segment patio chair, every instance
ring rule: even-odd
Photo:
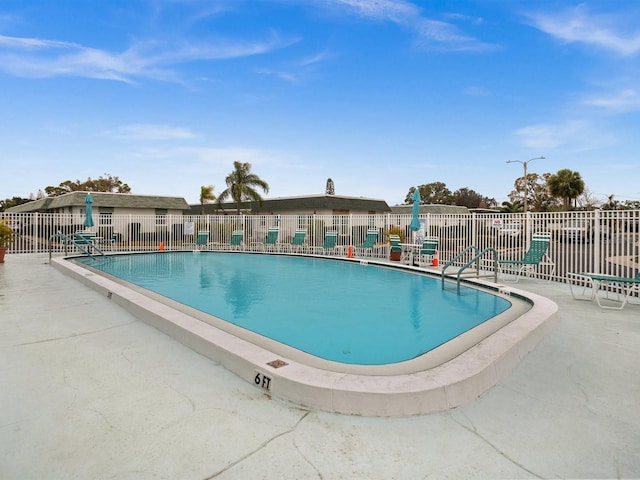
[[[315,253],[318,253],[326,255],[330,255],[336,253],[338,232],[336,231],[327,231],[324,236],[324,240],[322,246],[313,247],[312,251]]]
[[[114,250],[117,242],[118,240],[118,235],[117,233],[113,233],[110,237],[101,239],[98,243],[100,245],[102,249],[105,249]]]
[[[269,250],[272,251],[276,251],[278,246],[277,242],[279,234],[279,227],[270,227],[267,232],[267,235],[264,241],[256,244],[261,251],[265,251]]]
[[[410,258],[408,263],[412,263],[420,267],[432,266],[434,258],[437,253],[439,246],[439,238],[435,236],[427,236],[424,240],[421,247],[414,255],[414,263]]]
[[[389,256],[390,260],[398,261],[402,260],[402,252],[403,254],[402,248],[400,244],[401,240],[399,236],[392,233],[389,237]]]
[[[529,276],[535,273],[540,266],[545,266],[551,269],[548,274],[549,278],[541,283],[549,283],[551,280],[556,268],[555,262],[549,256],[547,252],[550,244],[551,236],[550,232],[533,234],[530,247],[522,259],[516,260],[498,260],[498,275],[502,276],[504,282],[517,283],[520,277],[524,275]]]
[[[567,273],[568,280],[575,280],[583,283],[583,295],[577,295],[574,291],[573,281],[569,281],[570,290],[573,298],[576,300],[596,300],[599,307],[606,309],[622,309],[627,304],[630,297],[633,293],[640,294],[640,270],[635,277],[622,277],[611,275],[591,273]],[[604,301],[612,302],[610,306],[602,304],[602,299],[598,292],[605,291]],[[612,300],[609,296],[612,290],[616,290],[616,298]],[[591,289],[591,295],[585,295],[586,289]]]
[[[229,246],[230,249],[235,250],[239,250],[243,249],[244,245],[244,232],[241,230],[233,230],[231,236],[231,240]]]
[[[282,247],[287,249],[290,252],[296,252],[301,253],[304,249],[304,243],[306,239],[306,230],[296,230],[289,244],[282,244]]]
[[[355,253],[356,255],[363,256],[367,254],[367,253],[373,256],[373,252],[377,241],[379,232],[375,229],[368,229],[364,240],[362,244],[354,247]]]
[[[195,243],[184,243],[183,246],[186,247],[193,247],[194,249],[201,250],[210,246],[209,237],[209,231],[201,230],[196,235]]]

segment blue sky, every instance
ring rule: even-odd
[[[201,185],[213,184],[219,194],[234,161],[251,162],[253,171],[270,184],[269,198],[324,193],[327,177],[334,180],[336,194],[384,199],[390,204],[403,203],[410,186],[443,181],[452,192],[466,186],[485,196],[506,200],[516,178],[522,175],[522,165],[505,163],[544,155],[546,159],[529,162],[529,172],[542,173],[567,168],[580,172],[593,197],[603,200],[612,193],[619,200],[640,200],[640,1],[548,1],[262,0],[66,1],[0,0],[0,198],[26,197],[47,186],[111,173],[130,185],[133,193],[181,196],[197,204]]]

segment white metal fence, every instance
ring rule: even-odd
[[[533,233],[548,232],[553,234],[549,252],[557,267],[553,280],[566,281],[566,273],[587,271],[626,276],[638,273],[638,244],[640,233],[640,210],[604,211],[512,214],[429,214],[420,216],[424,226],[420,234],[438,236],[440,244],[439,254],[441,265],[472,244],[481,250],[492,246],[503,259],[521,258],[526,251]],[[197,231],[208,231],[210,243],[221,246],[229,245],[233,230],[243,230],[245,248],[252,249],[263,242],[270,227],[279,227],[279,243],[290,243],[296,229],[307,231],[306,244],[310,247],[321,247],[326,231],[338,231],[338,246],[359,246],[364,240],[368,229],[375,228],[380,232],[378,240],[380,246],[388,244],[388,233],[399,233],[406,242],[411,242],[415,234],[409,227],[411,216],[394,214],[374,215],[211,215],[202,216],[162,215],[116,215],[95,213],[93,217],[94,226],[90,229],[104,241],[105,249],[123,252],[159,250],[160,246],[166,251],[187,249],[196,242]],[[0,217],[16,231],[15,241],[9,246],[8,254],[42,253],[51,251],[55,254],[74,253],[73,247],[55,236],[58,232],[71,236],[75,232],[86,229],[83,215],[61,214],[11,214],[0,211]],[[373,250],[380,255],[386,255],[387,249]]]

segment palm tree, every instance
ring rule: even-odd
[[[240,213],[241,204],[243,200],[256,201],[262,204],[263,199],[254,187],[260,187],[266,194],[270,190],[267,183],[255,174],[251,173],[251,164],[234,161],[234,171],[229,174],[225,179],[227,188],[219,194],[218,199],[219,204],[228,198],[233,199],[237,206],[237,213]]]
[[[505,213],[514,213],[523,212],[523,206],[519,200],[515,200],[513,203],[508,201],[504,201],[502,202],[502,206],[500,210],[500,212]]]
[[[549,176],[548,183],[549,191],[552,195],[563,199],[563,207],[565,211],[569,211],[571,204],[571,200],[575,199],[583,193],[585,189],[585,185],[580,174],[569,169],[561,169],[556,174]]]
[[[202,216],[205,214],[204,207],[205,203],[208,203],[215,200],[216,198],[213,192],[214,188],[213,184],[208,186],[201,186],[200,197],[201,211]]]

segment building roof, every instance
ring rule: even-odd
[[[17,213],[36,212],[43,212],[62,208],[73,207],[84,207],[86,194],[90,192],[93,200],[92,207],[130,208],[145,209],[174,209],[181,210],[188,209],[189,206],[184,198],[180,197],[155,196],[151,195],[139,195],[103,192],[94,192],[78,191],[52,197],[47,197],[13,207],[7,209],[7,212]]]
[[[324,195],[315,195],[288,197],[278,197],[270,199],[265,199],[261,205],[256,202],[243,202],[241,210],[246,210],[250,208],[252,213],[268,213],[272,212],[283,213],[290,211],[340,210],[383,213],[387,213],[391,211],[385,200],[360,197],[353,197],[322,194]],[[204,204],[204,214],[219,213],[218,203]],[[200,214],[203,208],[199,203],[190,206],[190,214]],[[222,203],[223,210],[235,211],[237,207],[234,202]]]

